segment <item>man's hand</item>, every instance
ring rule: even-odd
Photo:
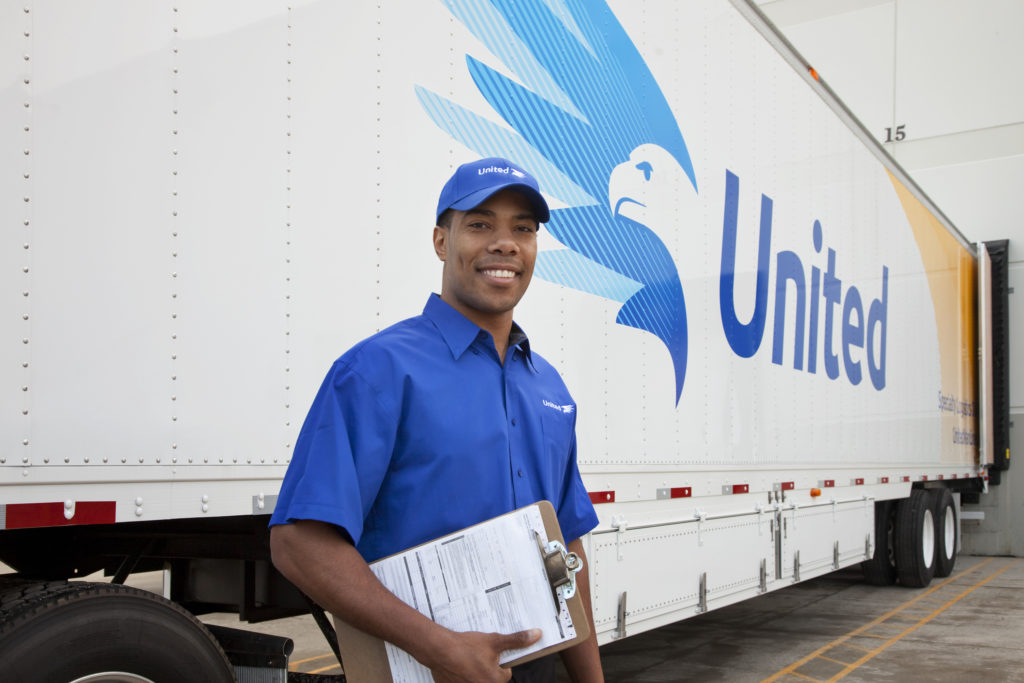
[[[434,680],[440,683],[484,683],[510,681],[512,671],[498,666],[500,652],[527,647],[541,638],[541,631],[537,628],[511,634],[482,633],[474,632],[452,633],[451,645],[437,654],[436,663],[431,669]]]

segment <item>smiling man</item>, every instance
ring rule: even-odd
[[[537,231],[550,212],[534,178],[508,159],[488,158],[460,166],[441,191],[433,234],[434,251],[443,263],[441,295],[430,295],[422,314],[401,322],[357,344],[335,362],[315,399],[302,429],[271,522],[271,549],[277,569],[328,611],[360,629],[396,644],[430,669],[436,681],[555,681],[554,660],[550,657],[507,671],[496,664],[501,651],[529,645],[541,636],[536,630],[510,634],[456,633],[439,626],[398,600],[377,581],[366,563],[540,500],[552,501],[569,548],[584,558],[581,536],[596,526],[597,519],[577,469],[574,402],[556,370],[532,350],[525,334],[513,321],[513,311],[530,284],[537,252]],[[603,681],[593,626],[590,639],[561,653],[573,681]],[[591,622],[587,568],[576,577]]]

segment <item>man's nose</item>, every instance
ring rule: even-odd
[[[497,253],[508,254],[518,253],[519,246],[514,233],[511,229],[498,229],[495,233],[490,246],[490,250]]]

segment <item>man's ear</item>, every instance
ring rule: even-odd
[[[446,228],[439,226],[435,226],[433,233],[433,242],[435,251],[440,261],[445,262],[447,259],[447,244],[450,228]]]

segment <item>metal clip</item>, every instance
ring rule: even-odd
[[[546,545],[542,542],[540,535],[535,531],[535,535],[551,588],[556,614],[561,611],[559,600],[560,595],[566,601],[572,598],[576,592],[576,575],[583,567],[582,559],[576,554],[567,550],[563,544],[556,540],[549,540]]]

